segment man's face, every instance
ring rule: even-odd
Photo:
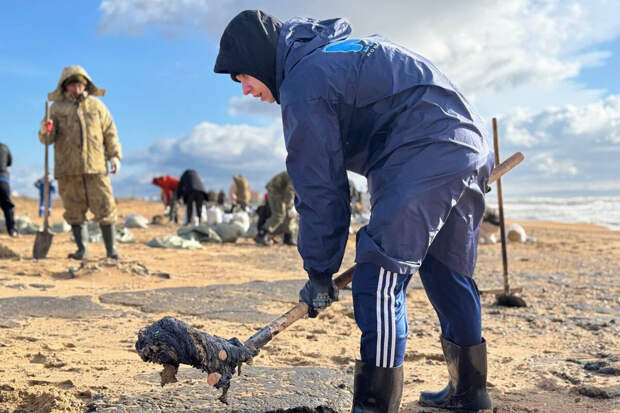
[[[256,78],[246,74],[240,74],[235,77],[242,84],[242,91],[244,95],[250,94],[254,97],[259,98],[263,101],[274,104],[275,100],[269,88],[261,81]]]
[[[65,86],[66,91],[72,95],[72,96],[76,97],[80,95],[84,92],[85,88],[84,84],[80,82],[74,82]]]

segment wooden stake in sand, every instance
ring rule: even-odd
[[[497,177],[497,191],[499,215],[502,252],[503,273],[504,285],[504,289],[503,293],[496,296],[496,304],[504,306],[515,307],[525,307],[526,305],[525,301],[521,298],[511,294],[508,277],[508,264],[506,244],[505,223],[504,219],[503,198],[501,178]],[[499,158],[499,149],[497,119],[493,117],[493,131],[494,141],[495,163],[496,167],[500,165]]]

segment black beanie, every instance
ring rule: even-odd
[[[252,76],[263,82],[270,90],[275,99],[279,104],[279,94],[276,88],[276,53],[279,36],[282,25],[280,20],[259,10],[246,10],[234,17],[227,26],[222,35],[220,42],[220,48],[214,68],[215,73],[229,73],[233,80],[237,81],[236,74],[246,74]]]

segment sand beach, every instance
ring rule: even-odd
[[[21,257],[0,259],[0,412],[97,412],[258,411],[329,408],[335,411],[349,411],[352,394],[352,372],[359,345],[359,332],[355,324],[350,290],[316,319],[302,319],[272,340],[232,383],[228,406],[217,401],[218,391],[206,385],[206,374],[186,366],[180,369],[178,383],[159,386],[159,365],[143,363],[134,348],[137,330],[170,314],[209,334],[244,339],[293,306],[305,277],[297,250],[281,244],[268,248],[258,246],[250,239],[241,239],[233,244],[206,244],[203,250],[154,249],[144,244],[154,237],[174,233],[178,227],[169,224],[131,230],[137,242],[118,245],[122,260],[116,265],[98,259],[105,255],[103,244],[91,244],[91,260],[83,266],[65,257],[75,248],[68,233],[56,234],[47,260],[31,259],[34,236],[22,235],[15,239],[1,233],[0,243]],[[527,302],[527,308],[508,308],[495,305],[495,294],[486,292],[503,286],[500,244],[480,245],[476,279],[483,296],[483,334],[488,343],[488,384],[496,412],[619,412],[620,404],[620,233],[600,226],[534,221],[518,221],[535,241],[508,244],[510,286],[522,288],[517,294]],[[407,302],[410,331],[406,356],[402,412],[435,412],[416,403],[420,390],[442,389],[448,380],[439,340],[439,325],[418,279],[414,277],[409,289]],[[120,215],[139,214],[149,218],[162,212],[161,204],[132,199],[118,199]],[[39,224],[36,201],[17,197],[16,213],[27,214]],[[349,238],[342,270],[353,265],[355,234]],[[51,221],[59,221],[63,207],[56,204]]]

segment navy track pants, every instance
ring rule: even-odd
[[[353,281],[353,298],[355,318],[358,326],[362,332],[360,350],[362,361],[381,367],[398,367],[403,363],[408,332],[408,325],[406,311],[406,289],[412,274],[397,274],[371,263],[357,264]],[[439,318],[442,336],[461,346],[469,346],[481,343],[481,314],[479,294],[475,281],[471,277],[458,274],[427,253],[419,270],[420,276],[427,295]]]

